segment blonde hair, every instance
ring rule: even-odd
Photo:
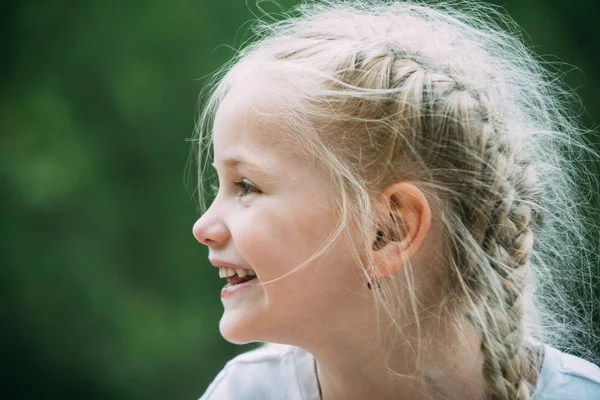
[[[255,41],[240,51],[236,58],[216,75],[198,123],[200,183],[206,181],[212,126],[212,119],[221,101],[233,86],[260,73],[280,82],[260,89],[277,98],[288,121],[280,140],[287,140],[331,174],[331,191],[338,203],[341,223],[324,246],[302,266],[321,256],[354,220],[364,226],[365,244],[372,240],[369,227],[377,225],[374,196],[393,181],[411,181],[420,187],[431,202],[446,240],[445,295],[441,310],[458,321],[467,318],[481,331],[484,375],[490,398],[529,400],[532,389],[524,378],[536,364],[529,353],[531,342],[544,342],[581,354],[586,350],[580,339],[593,339],[593,334],[582,319],[564,318],[560,313],[580,314],[593,307],[593,296],[575,305],[567,293],[591,277],[582,231],[586,223],[578,212],[577,202],[583,202],[585,194],[574,184],[575,170],[571,160],[590,152],[581,139],[581,130],[565,111],[568,95],[555,78],[519,39],[515,23],[494,8],[472,2],[434,3],[371,1],[321,1],[302,5],[280,22],[257,23]],[[384,290],[373,292],[378,303],[394,317],[391,283]],[[413,309],[418,326],[416,295],[413,291]],[[412,278],[410,264],[404,269],[409,283]],[[201,186],[201,205],[205,205],[205,192]],[[363,249],[356,249],[356,256],[362,261]],[[567,272],[572,277],[559,280]]]

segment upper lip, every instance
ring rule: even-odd
[[[226,267],[234,269],[241,269],[250,270],[250,268],[242,267],[238,265],[221,260],[212,258],[214,259],[209,259],[210,263],[215,267]]]

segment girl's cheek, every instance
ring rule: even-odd
[[[235,245],[240,253],[240,256],[247,258],[246,262],[252,262],[251,258],[255,258],[259,254],[266,251],[271,246],[275,246],[276,245],[269,234],[265,221],[258,218],[254,218],[250,216],[244,216],[239,219],[236,224],[236,241]]]

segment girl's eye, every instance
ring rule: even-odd
[[[241,197],[243,197],[249,194],[254,193],[261,193],[261,191],[253,185],[246,179],[242,179],[242,180],[237,182],[233,182],[234,184],[238,186],[242,189],[242,193]]]

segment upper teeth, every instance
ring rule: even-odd
[[[248,275],[251,276],[256,276],[256,275],[255,271],[251,270],[243,269],[236,269],[225,267],[219,267],[219,277],[224,278],[233,276],[237,274],[238,276],[243,278],[244,277]]]

